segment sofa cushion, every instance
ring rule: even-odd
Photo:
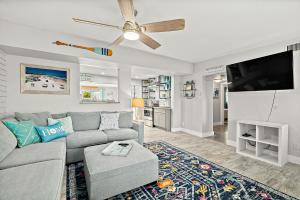
[[[32,144],[40,142],[41,140],[35,128],[34,129],[35,123],[34,125],[33,121],[22,121],[18,122],[12,121],[3,121],[4,125],[14,134],[17,140],[17,143],[18,147],[23,147]]]
[[[43,143],[46,143],[51,141],[57,139],[64,137],[65,137],[69,134],[64,130],[62,123],[60,122],[57,123],[52,125],[46,126],[35,126],[35,128],[37,131],[39,135],[42,140]]]
[[[119,129],[116,130],[114,129],[108,130],[104,130],[104,133],[107,135],[108,139],[109,142],[113,141],[128,140],[133,139],[137,139],[138,137],[138,132],[132,129],[128,128],[123,128]]]
[[[39,143],[31,145],[21,148],[17,148],[13,151],[1,162],[0,163],[0,169],[2,169],[19,166],[29,164],[50,160],[65,160],[66,148],[64,143],[60,142],[51,142],[49,143]]]
[[[17,112],[16,111],[15,116],[18,121],[25,121],[32,120],[36,125],[43,126],[47,126],[48,124],[47,120],[51,117],[50,113],[48,112],[31,113],[21,113]]]
[[[58,119],[67,117],[67,113],[60,113],[58,114],[51,114],[51,117],[54,119]]]
[[[0,199],[3,200],[53,200],[59,200],[61,195],[62,180],[63,176],[64,168],[64,161],[60,160],[52,160],[50,161],[42,162],[10,168],[4,170],[0,170]]]
[[[50,141],[53,142],[61,142],[65,144],[66,146],[66,137],[61,138]]]
[[[48,126],[51,125],[53,125],[59,122],[61,123],[64,129],[67,133],[72,133],[74,132],[73,127],[72,119],[69,115],[68,117],[56,119],[50,118],[48,118]]]
[[[122,128],[132,128],[133,124],[132,125],[133,116],[133,112],[121,111],[119,117],[119,127]]]
[[[74,131],[80,131],[91,130],[95,130],[99,129],[100,123],[100,112],[68,112],[67,115],[72,117],[73,127]]]
[[[115,129],[119,129],[119,113],[101,113],[101,121],[99,130]]]
[[[17,144],[17,142],[16,138],[10,130],[1,122],[0,123],[0,162],[11,152],[14,150]]]
[[[16,121],[14,113],[0,113],[0,120],[2,121],[7,119],[12,120],[10,119],[15,119]]]
[[[107,138],[106,133],[105,135],[102,131],[94,130],[90,130],[88,131],[82,131],[74,132],[73,134],[69,134],[67,137],[67,148],[75,148],[84,147],[101,144],[105,143],[108,141]]]

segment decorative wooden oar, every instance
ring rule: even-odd
[[[64,42],[58,41],[52,43],[58,45],[68,46],[76,48],[84,49],[95,53],[100,55],[111,56],[112,56],[112,51],[111,49],[96,47],[88,47],[77,45],[69,44]]]

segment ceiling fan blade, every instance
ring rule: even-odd
[[[109,47],[112,48],[116,47],[117,46],[122,42],[124,41],[124,38],[122,34],[121,36],[120,36],[112,43],[111,43]]]
[[[155,49],[161,46],[159,43],[150,37],[143,33],[140,33],[140,41],[144,43],[146,45],[153,49]]]
[[[183,30],[185,27],[185,20],[183,19],[177,19],[173,20],[163,21],[160,22],[148,23],[140,26],[144,28],[144,31],[149,32],[165,32],[174,31]]]
[[[134,10],[133,1],[131,0],[118,0],[119,6],[121,10],[122,15],[125,21],[129,21],[133,22],[135,21]]]
[[[75,22],[87,24],[93,25],[102,26],[113,28],[116,28],[121,30],[122,28],[118,26],[107,24],[96,22],[91,21],[87,20],[80,19],[76,18],[72,18]]]

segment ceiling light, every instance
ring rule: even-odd
[[[138,40],[139,38],[139,34],[135,31],[129,30],[131,31],[125,31],[123,35],[125,39],[130,40]]]

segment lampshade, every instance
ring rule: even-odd
[[[144,99],[140,98],[132,98],[131,101],[131,106],[134,107],[144,107]]]

